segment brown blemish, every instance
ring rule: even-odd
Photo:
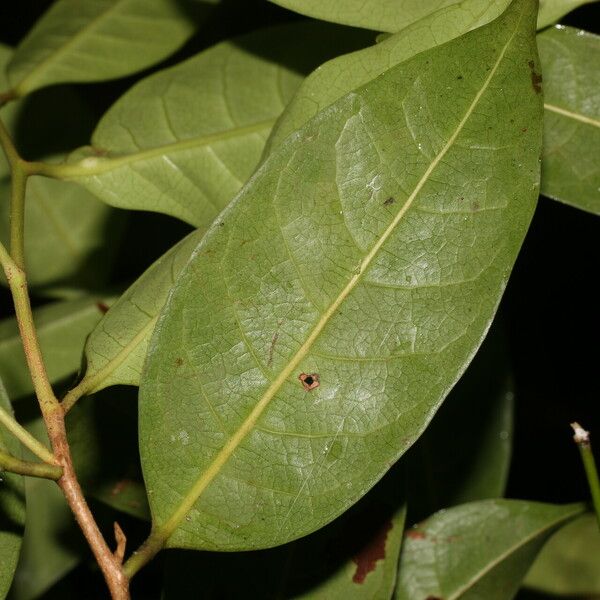
[[[542,92],[542,88],[541,84],[543,80],[542,75],[535,71],[535,64],[533,60],[529,60],[528,65],[531,71],[531,79],[533,90],[538,94]]]
[[[429,596],[424,600],[444,600],[444,599],[438,596]]]
[[[115,484],[111,490],[110,494],[114,497],[114,496],[118,496],[121,493],[129,486],[131,482],[127,479],[123,479]]]
[[[367,575],[375,569],[377,561],[385,558],[385,550],[388,533],[392,528],[392,521],[387,521],[377,533],[357,554],[353,556],[353,561],[356,565],[356,569],[352,579],[353,583],[360,584],[364,583]]]
[[[279,332],[277,331],[276,331],[273,336],[271,342],[269,350],[269,355],[267,365],[269,367],[272,365],[275,346],[277,342],[279,336]]]
[[[320,386],[320,377],[318,373],[312,373],[310,374],[302,373],[297,377],[301,381],[305,391],[310,391]]]
[[[480,209],[480,205],[477,201],[473,202],[471,207],[473,212],[475,212],[479,210]]]
[[[102,314],[106,314],[107,313],[109,309],[108,305],[103,302],[98,302],[97,301],[96,306],[98,309]]]
[[[103,157],[107,155],[108,154],[108,150],[101,148],[93,146],[90,147],[92,153],[96,156],[99,157]]]
[[[462,80],[463,78],[463,76],[462,75],[458,75],[457,78],[458,80]]]
[[[411,539],[418,540],[426,539],[427,535],[423,532],[415,529],[411,529],[406,532],[406,536]]]
[[[392,197],[390,197],[383,202],[384,206],[389,206],[395,203],[395,199]]]
[[[175,360],[175,363],[178,367],[182,365],[184,361],[183,360],[181,357],[177,357]]]

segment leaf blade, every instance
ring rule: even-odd
[[[485,598],[492,600],[508,600],[514,596],[529,566],[550,534],[582,511],[582,505],[559,506],[512,500],[488,500],[463,505],[437,513],[421,524],[407,532],[401,555],[398,585],[395,598],[401,600],[439,596],[451,600]]]
[[[272,155],[209,232],[180,276],[153,337],[141,389],[140,426],[142,462],[155,525],[153,542],[169,540],[169,546],[217,549],[246,549],[278,544],[318,528],[357,500],[422,431],[436,407],[458,377],[486,332],[533,209],[539,174],[537,159],[541,138],[541,102],[532,88],[528,60],[535,57],[532,4],[516,4],[498,21],[395,67],[370,85],[349,95],[322,113]],[[458,211],[457,222],[466,222],[459,204],[440,207],[435,181],[426,181],[443,158],[457,160],[463,143],[451,148],[461,132],[477,146],[479,103],[492,102],[497,119],[485,127],[510,119],[508,113],[498,117],[494,94],[511,79],[527,108],[510,107],[510,117],[528,121],[527,133],[512,127],[497,134],[508,141],[509,156],[500,160],[505,198],[519,196],[506,222],[494,221],[495,240],[485,246],[500,248],[487,265],[473,264],[471,273],[436,281],[439,273],[386,263],[388,254],[377,255],[422,189],[429,184],[419,201],[419,210]],[[404,274],[403,287],[423,287],[422,308],[436,306],[434,320],[444,313],[444,301],[438,295],[438,283],[453,306],[454,330],[414,340],[413,326],[395,311],[396,334],[387,346],[366,332],[363,345],[347,346],[343,361],[323,353],[348,340],[357,330],[338,310],[363,275],[383,290],[386,274],[394,287]],[[430,86],[453,90],[461,79],[447,69],[447,55],[457,64],[478,68],[467,97],[450,93],[437,103],[428,95],[430,120],[446,132],[430,157],[405,143],[412,130],[391,107],[397,107],[397,90],[422,82],[426,60]],[[393,369],[389,384],[408,401],[403,407],[373,405],[377,418],[370,423],[369,444],[378,466],[359,465],[351,459],[365,450],[357,424],[368,420],[357,394],[368,400],[382,368]],[[297,467],[277,469],[277,488],[266,473],[250,469],[243,457],[267,455],[270,435],[286,437],[284,416],[305,434],[293,434]],[[382,174],[378,190],[367,200],[371,212],[388,206],[386,197],[404,199],[400,209],[368,223],[376,231],[361,229],[362,219],[352,211],[353,181],[370,182],[374,173]],[[405,174],[410,192],[388,174],[389,162],[409,151],[421,167],[416,174]],[[355,136],[372,151],[358,163],[367,172],[345,171],[341,140],[356,148]],[[414,213],[394,239],[408,258],[415,252],[410,231],[422,217]],[[432,387],[415,397],[399,371],[404,369],[432,379]],[[321,372],[320,386],[308,397],[296,377],[296,371]],[[465,316],[474,307],[462,305],[463,317],[474,329],[458,324],[456,306],[478,289],[477,318]],[[368,291],[358,287],[350,305],[368,321]],[[354,225],[349,229],[335,193],[338,183],[351,188],[340,195]],[[451,356],[455,362],[443,382],[435,373]],[[240,504],[240,488],[253,496],[251,513]],[[157,454],[165,435],[174,444],[168,457]],[[422,99],[418,84],[401,108]],[[487,205],[483,215],[502,213],[498,205]],[[529,161],[526,167],[512,162],[515,152]],[[388,444],[379,428],[403,443]],[[329,194],[334,200],[321,206],[314,201]],[[368,113],[366,131],[355,115]],[[456,110],[448,123],[447,99]],[[308,485],[319,508],[303,493]],[[332,448],[336,451],[325,473],[324,466]],[[398,415],[389,425],[385,411]],[[273,205],[258,202],[258,198],[273,198]],[[203,432],[193,428],[201,415]],[[373,366],[383,356],[386,367]],[[266,299],[281,296],[281,305]],[[387,143],[388,158],[379,156]],[[474,49],[481,59],[473,66]],[[370,135],[383,136],[380,145]],[[327,335],[315,342],[327,325]],[[490,84],[497,75],[502,85]],[[519,193],[511,187],[519,180]],[[215,337],[216,324],[223,333]],[[372,362],[373,348],[380,348]],[[198,281],[211,282],[205,289]]]
[[[8,79],[16,96],[23,96],[41,87],[62,82],[84,82],[105,80],[130,74],[149,66],[174,52],[194,32],[194,22],[189,16],[188,11],[203,17],[217,0],[179,4],[170,0],[156,0],[151,3],[138,0],[57,0],[42,17],[17,48],[7,70]]]

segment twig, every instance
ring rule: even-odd
[[[0,471],[6,471],[22,475],[48,479],[53,480],[57,480],[61,478],[63,474],[63,468],[45,463],[38,463],[19,459],[0,450]]]
[[[5,409],[0,406],[0,423],[26,447],[34,454],[46,463],[56,466],[58,464],[55,457],[48,449],[17,422]]]
[[[595,512],[599,528],[600,528],[600,482],[593,453],[592,451],[589,432],[576,422],[570,424],[574,431],[573,438],[579,449],[591,494],[593,507]]]

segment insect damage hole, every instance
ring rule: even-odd
[[[303,386],[305,391],[310,391],[320,386],[320,379],[319,374],[315,373],[308,374],[306,373],[302,373],[297,377],[301,382]]]

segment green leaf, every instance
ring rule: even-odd
[[[133,87],[104,116],[93,135],[92,147],[78,151],[70,159],[76,162],[66,167],[64,172],[113,206],[162,212],[182,219],[198,227],[207,227],[232,198],[256,167],[272,125],[294,93],[304,74],[337,53],[364,46],[373,35],[319,23],[294,23],[260,31],[219,44],[176,66],[152,75]],[[307,39],[312,41],[307,47],[303,41]]]
[[[0,599],[5,598],[12,582],[21,547],[25,514],[25,509],[23,495],[23,481],[21,476],[0,471]],[[0,449],[21,457],[21,449],[18,441],[10,435],[6,429],[0,425]],[[0,380],[0,406],[12,413],[12,408],[1,379]]]
[[[25,481],[27,503],[26,526],[22,549],[11,593],[11,600],[36,600],[79,563],[86,550],[80,532],[76,528],[73,517],[61,491],[52,481],[27,477]],[[42,418],[38,418],[27,424],[27,429],[38,439],[46,443],[47,437]],[[26,450],[26,457],[31,460],[38,459]]]
[[[457,0],[436,0],[432,3],[415,0],[270,0],[274,3],[304,15],[337,23],[392,33],[397,32],[437,12],[441,14],[447,9],[459,8],[464,2]],[[557,21],[561,17],[577,7],[595,0],[540,0],[538,27],[541,28]]]
[[[110,299],[101,301],[91,298],[82,298],[76,300],[53,303],[34,310],[34,317],[38,336],[50,381],[55,383],[75,373],[80,367],[83,347],[87,336],[101,318]],[[16,320],[13,318],[0,321],[0,376],[4,381],[9,394],[13,399],[33,393],[33,388],[26,364]]]
[[[365,497],[337,520],[313,534],[291,543],[268,550],[241,553],[171,552],[167,555],[163,600],[172,600],[190,597],[195,590],[202,589],[203,599],[245,597],[249,588],[255,598],[286,598],[318,600],[352,599],[357,600],[390,599],[396,582],[398,561],[404,528],[405,509],[401,470],[395,467]]]
[[[586,514],[566,525],[551,537],[538,556],[525,580],[525,585],[548,594],[558,595],[590,597],[600,595],[600,533],[595,515]]]
[[[86,369],[81,385],[89,393],[115,384],[139,385],[141,372],[147,351],[148,342],[153,331],[159,314],[178,275],[203,237],[204,231],[196,231],[190,234],[148,268],[120,297],[93,330],[85,345]]]
[[[33,176],[28,183],[25,213],[25,249],[29,284],[38,291],[49,292],[51,288],[98,288],[107,277],[117,248],[116,239],[120,235],[124,216],[101,202],[91,193],[75,184]],[[56,153],[64,149],[63,143],[78,142],[75,132],[86,127],[90,118],[89,111],[79,98],[67,90],[58,95],[53,91],[49,90],[10,105],[2,110],[2,120],[15,138],[20,151],[25,155],[33,154],[34,158],[47,158],[50,152],[56,160]],[[10,216],[10,172],[4,155],[0,152],[0,241],[8,245]],[[68,132],[62,131],[61,119],[56,117],[48,123],[47,106],[58,103],[69,117]],[[0,45],[0,69],[8,62],[13,53],[11,49]],[[6,86],[5,74],[0,70],[0,90]],[[4,274],[0,272],[0,281],[5,284]],[[58,121],[57,129],[51,124]]]
[[[178,278],[152,339],[141,386],[140,439],[142,462],[154,523],[153,542],[172,546],[227,550],[256,548],[283,543],[323,526],[359,499],[418,437],[471,359],[487,331],[534,210],[538,189],[542,107],[540,95],[532,86],[529,60],[537,61],[534,35],[535,5],[527,0],[514,3],[501,19],[399,65],[330,106],[275,151],[209,231]]]
[[[598,159],[600,152],[600,71],[600,37],[583,31],[567,27],[557,26],[538,35],[538,45],[543,68],[545,109],[544,136],[544,147],[541,192],[549,197],[596,214],[600,214],[600,165]]]
[[[25,252],[28,276],[28,281],[33,288],[76,288],[96,288],[107,280],[117,248],[115,238],[119,237],[123,228],[124,216],[97,199],[92,193],[71,182],[59,181],[43,177],[33,177],[28,182],[25,215]],[[10,238],[10,207],[8,202],[10,183],[6,177],[0,183],[0,241],[7,245]],[[4,276],[0,276],[1,281],[5,283]]]
[[[565,15],[579,7],[597,0],[540,0],[539,4],[540,6],[539,10],[538,25],[540,29],[557,22]]]
[[[367,84],[392,67],[422,52],[447,42],[489,22],[500,15],[509,4],[509,0],[466,0],[451,5],[425,17],[393,36],[388,37],[379,43],[350,54],[339,56],[324,64],[305,79],[277,122],[267,143],[266,155],[292,133],[303,126],[306,122],[320,111],[354,89]],[[430,4],[420,3],[425,6]]]
[[[104,80],[128,75],[156,63],[178,49],[193,33],[196,21],[206,16],[217,0],[205,0],[201,2],[173,0],[57,0],[35,25],[18,47],[7,69],[7,76],[13,93],[19,97],[44,86],[64,82],[87,82]]]
[[[407,532],[401,554],[398,585],[395,596],[396,600],[423,600],[427,598],[462,599],[509,600],[514,597],[530,565],[548,537],[558,528],[584,510],[581,505],[561,506],[513,500],[488,500],[463,505],[437,513],[424,522]]]
[[[425,432],[406,456],[408,470],[407,478],[411,483],[408,489],[412,518],[420,519],[438,510],[468,502],[503,496],[508,475],[511,453],[513,406],[512,382],[508,362],[508,351],[502,330],[495,325],[466,372],[449,395]],[[465,431],[464,435],[457,435],[457,431]]]

